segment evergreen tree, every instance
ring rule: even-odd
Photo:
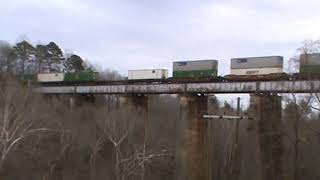
[[[5,41],[0,41],[0,71],[3,72],[12,72],[12,68],[15,58],[12,46],[7,42]]]
[[[60,72],[64,71],[63,61],[64,61],[63,53],[61,49],[56,43],[52,42],[50,42],[47,46],[46,44],[47,52],[47,64],[50,72]]]
[[[29,72],[27,73],[31,73],[30,70],[31,69],[33,68],[35,60],[35,49],[31,44],[26,41],[21,41],[23,42],[18,43],[13,47],[14,51],[15,54],[18,59],[18,63],[17,66],[20,71],[18,71],[22,74],[25,74],[25,72],[28,68]]]
[[[80,72],[85,70],[84,61],[80,56],[73,54],[68,58],[66,59],[65,66],[67,72]]]
[[[47,46],[43,45],[37,45],[36,48],[36,62],[37,72],[39,73],[43,72],[43,69],[44,65],[48,60],[48,53]]]

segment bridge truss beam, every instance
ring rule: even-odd
[[[135,84],[128,84],[106,85],[85,85],[63,86],[40,86],[36,87],[36,91],[47,94],[173,94],[196,93],[242,93],[301,93],[320,92],[320,80],[312,80],[310,81],[263,81],[241,82],[223,82],[201,83],[175,83]]]

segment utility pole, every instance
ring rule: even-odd
[[[235,120],[236,122],[235,126],[234,139],[234,146],[232,149],[229,164],[230,170],[229,168],[226,174],[227,179],[234,180],[238,180],[240,175],[241,169],[240,155],[241,153],[241,147],[239,138],[240,134],[240,120],[246,120],[244,119],[251,120],[253,119],[247,116],[240,116],[240,97],[238,97],[237,100],[237,105],[236,116],[228,115],[203,115],[203,118],[208,119],[216,119]]]
[[[235,136],[235,148],[233,160],[233,166],[232,171],[231,173],[233,177],[231,178],[234,180],[238,180],[239,178],[241,167],[240,158],[241,148],[239,140],[240,128],[240,126],[239,119],[236,119]],[[239,116],[240,114],[240,97],[238,97],[237,100],[237,108],[236,115]]]

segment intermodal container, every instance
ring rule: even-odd
[[[45,74],[37,74],[37,81],[40,82],[60,82],[64,81],[65,74],[63,73],[49,73]]]
[[[262,57],[255,57],[235,58],[231,59],[231,66],[230,73],[236,75],[263,75],[268,74],[283,73],[283,57],[281,56],[266,56]]]
[[[98,80],[99,73],[95,72],[74,72],[72,73],[65,73],[64,81],[69,82],[87,82],[94,81]]]
[[[131,80],[140,80],[146,79],[144,80],[151,79],[166,79],[168,76],[168,70],[166,69],[142,69],[140,70],[129,70],[128,73],[128,79]]]
[[[191,61],[181,61],[173,62],[173,78],[193,78],[212,77],[216,77],[218,72],[218,61],[216,60],[195,60]]]
[[[300,73],[303,74],[320,74],[320,53],[315,53],[313,54],[301,54],[300,57]]]

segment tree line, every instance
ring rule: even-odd
[[[0,40],[0,71],[15,74],[25,75],[26,74],[46,73],[63,72],[73,72],[90,71],[94,70],[92,66],[78,55],[73,53],[66,53],[62,50],[60,46],[54,42],[50,42],[47,44],[33,44],[25,40],[14,44],[11,44],[5,41]]]

